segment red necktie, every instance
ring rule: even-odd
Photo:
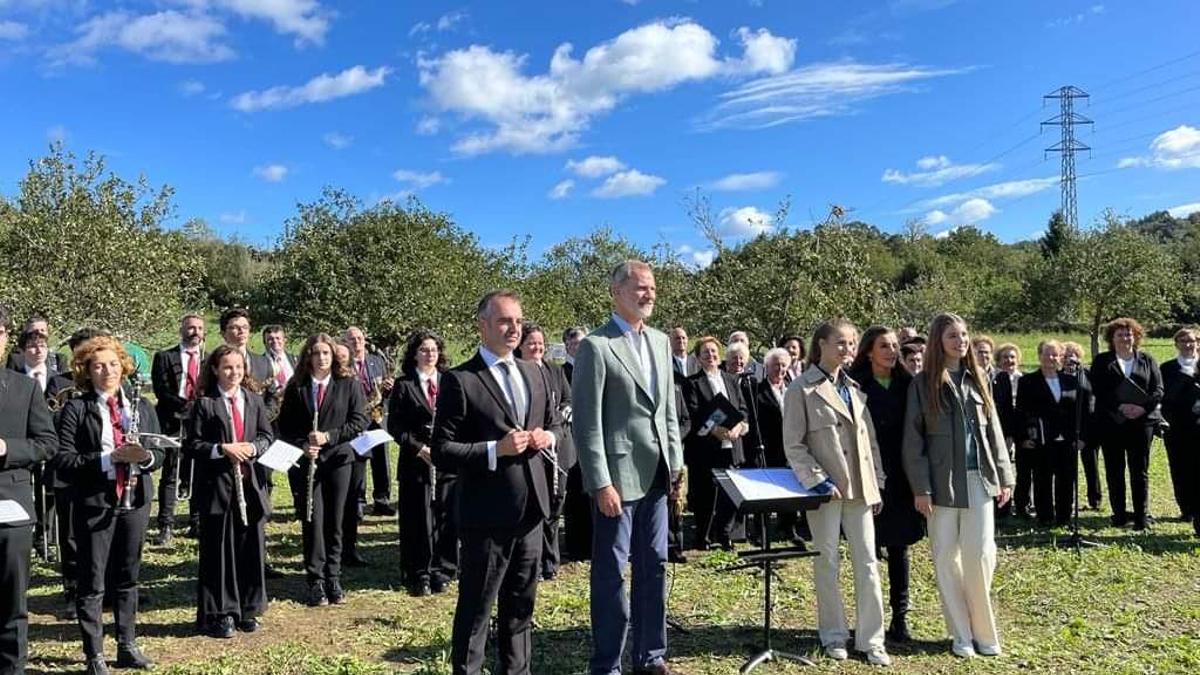
[[[371,382],[365,365],[365,361],[359,360],[357,366],[359,375],[364,391],[364,393],[369,395],[371,391]]]
[[[276,368],[276,380],[280,388],[284,387],[287,381],[287,377],[282,362],[282,358],[277,355],[274,357]]]
[[[317,384],[316,399],[318,409],[321,407],[325,393],[325,384]]]
[[[429,378],[427,386],[427,399],[429,406],[431,409],[435,407],[437,392],[437,386],[433,378]]]
[[[124,433],[119,405],[115,396],[110,396],[107,401],[113,440],[114,449],[124,446]],[[122,500],[125,488],[126,476],[129,467],[124,463],[115,463],[116,486],[115,486],[118,503]]]
[[[185,384],[185,398],[189,400],[193,399],[199,371],[198,355],[195,350],[189,350],[185,352],[189,355]]]
[[[237,395],[227,397],[230,406],[232,426],[234,435],[233,442],[237,443],[244,442],[244,438],[245,434],[243,417],[237,406]],[[245,468],[244,464],[239,464],[239,473],[245,476]]]

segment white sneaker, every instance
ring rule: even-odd
[[[870,648],[866,653],[866,659],[869,664],[879,666],[891,666],[891,659],[883,646]]]
[[[989,645],[980,643],[975,645],[975,651],[980,655],[990,657],[999,656],[1003,653],[999,644]]]
[[[829,644],[824,646],[824,652],[828,658],[839,661],[843,661],[848,659],[848,652],[845,646],[837,644]]]
[[[953,643],[951,650],[954,655],[961,658],[973,658],[976,654],[974,647],[969,643],[965,644]]]

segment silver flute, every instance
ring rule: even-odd
[[[306,522],[312,523],[313,519],[315,498],[315,486],[316,458],[310,456],[308,465],[306,489]],[[318,410],[314,408],[312,426],[312,432],[318,431],[319,421],[319,414]]]

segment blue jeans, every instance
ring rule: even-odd
[[[632,660],[634,667],[650,667],[663,663],[667,650],[665,576],[668,534],[667,492],[655,487],[639,500],[623,502],[621,515],[614,517],[603,516],[593,500],[594,523],[590,577],[593,650],[590,666],[593,675],[620,674],[621,659],[632,612]],[[623,569],[628,560],[632,560],[631,594],[627,600],[624,589]]]

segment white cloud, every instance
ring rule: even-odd
[[[667,181],[658,176],[643,173],[635,169],[631,169],[611,175],[598,187],[591,192],[592,196],[604,198],[617,198],[631,196],[642,196],[652,194]]]
[[[864,64],[848,61],[815,64],[749,82],[721,95],[722,102],[697,120],[696,125],[702,130],[729,128],[759,129],[820,117],[852,113],[856,104],[886,95],[915,91],[918,83],[938,77],[963,73],[969,69],[938,69],[926,66],[902,64]]]
[[[511,52],[498,52],[479,44],[451,51],[435,58],[419,58],[420,82],[434,108],[480,124],[455,142],[452,149],[461,154],[477,154],[501,150],[516,153],[541,153],[561,151],[573,146],[595,117],[613,111],[629,95],[667,90],[685,83],[720,77],[778,72],[779,67],[788,67],[794,54],[794,43],[776,38],[766,31],[736,33],[743,44],[741,57],[717,57],[718,40],[707,29],[687,19],[676,19],[643,24],[589,49],[577,59],[570,43],[558,45],[544,74],[525,75],[528,57]]]
[[[964,201],[949,213],[939,209],[928,212],[924,219],[927,224],[932,225],[944,223],[949,223],[956,226],[961,225],[976,224],[992,216],[998,210],[986,199],[976,197]]]
[[[727,175],[708,184],[709,189],[716,191],[747,191],[764,189],[776,186],[781,179],[782,174],[775,171],[764,171],[749,173],[736,173]]]
[[[774,225],[774,217],[767,213],[753,206],[746,206],[737,208],[726,208],[719,213],[719,220],[722,235],[734,237],[754,236],[770,231]]]
[[[1046,28],[1060,28],[1075,25],[1082,23],[1090,17],[1099,15],[1105,13],[1106,9],[1103,4],[1093,4],[1085,11],[1078,12],[1074,14],[1057,18],[1046,23]]]
[[[437,117],[427,116],[419,120],[415,131],[420,135],[436,135],[440,129],[440,122]]]
[[[52,142],[66,142],[69,137],[69,133],[66,127],[60,124],[48,128],[46,132],[47,138]]]
[[[923,208],[940,208],[955,204],[960,204],[973,198],[980,198],[989,200],[1024,197],[1057,186],[1060,182],[1060,177],[1047,177],[1043,178],[1023,179],[997,183],[959,193],[953,193],[922,201],[919,205]]]
[[[239,225],[247,223],[248,217],[245,210],[240,210],[235,212],[224,212],[219,215],[219,221],[224,224],[233,225]]]
[[[1175,128],[1159,134],[1151,143],[1149,148],[1152,153],[1148,156],[1130,157],[1122,158],[1118,163],[1118,168],[1149,166],[1171,170],[1177,169],[1200,168],[1200,129],[1187,125],[1181,125]]]
[[[716,253],[714,249],[696,249],[689,245],[685,244],[678,247],[677,251],[683,258],[686,263],[690,263],[694,268],[701,269],[706,268],[714,261]]]
[[[564,168],[582,177],[595,178],[611,174],[626,168],[624,163],[614,156],[589,156],[582,160],[568,160]]]
[[[996,163],[970,164],[955,164],[945,155],[923,157],[916,162],[918,171],[909,173],[896,169],[888,168],[883,172],[882,181],[886,183],[909,184],[921,187],[936,187],[950,181],[973,176],[997,169],[1001,166]]]
[[[230,102],[231,107],[243,112],[254,112],[265,109],[294,107],[305,104],[323,102],[357,94],[382,86],[391,71],[388,67],[381,66],[373,70],[368,70],[360,64],[334,75],[322,74],[313,78],[303,85],[294,87],[284,86],[277,86],[261,91],[248,91],[237,95]]]
[[[453,30],[459,24],[470,16],[466,10],[456,10],[443,15],[437,20],[436,25],[437,30],[443,32]]]
[[[411,38],[416,35],[428,32],[432,29],[432,25],[427,22],[421,21],[413,25],[410,29],[408,34]]]
[[[264,181],[275,183],[280,182],[288,175],[290,169],[286,166],[281,164],[270,164],[257,166],[253,170],[253,174]]]
[[[227,10],[245,18],[263,20],[271,23],[275,30],[281,34],[294,35],[297,48],[309,43],[319,45],[324,43],[325,36],[329,29],[333,13],[324,9],[317,0],[186,0],[191,4],[210,4]]]
[[[571,179],[565,179],[555,184],[548,194],[548,197],[553,200],[559,200],[567,197],[575,185],[575,181]]]
[[[329,147],[339,150],[349,147],[353,142],[353,137],[336,131],[323,134],[322,141]]]
[[[201,82],[197,80],[186,80],[178,84],[178,89],[181,94],[187,97],[195,96],[201,94],[206,90],[206,86]]]
[[[409,191],[414,191],[423,189],[449,181],[439,171],[423,172],[402,169],[394,172],[392,175],[395,180],[406,185]]]
[[[57,65],[72,63],[86,64],[94,62],[96,52],[109,47],[120,48],[152,60],[174,63],[212,63],[233,59],[236,52],[224,42],[227,32],[225,26],[214,17],[204,14],[166,10],[152,14],[136,15],[120,10],[92,17],[76,27],[77,39],[73,42],[50,49],[51,61]]]
[[[29,31],[27,24],[14,21],[6,21],[0,21],[0,41],[21,41],[28,35]]]
[[[1173,217],[1178,218],[1185,218],[1193,213],[1200,212],[1200,202],[1192,202],[1194,203],[1183,204],[1167,209],[1168,213]]]

